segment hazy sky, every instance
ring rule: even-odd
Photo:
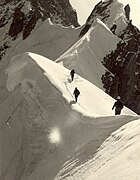
[[[78,14],[78,19],[80,24],[83,24],[86,20],[89,15],[93,9],[94,7],[100,0],[70,0],[71,3],[76,10]],[[129,4],[131,8],[131,19],[133,20],[133,24],[137,26],[140,30],[140,0],[119,0],[120,3],[121,1],[124,5]]]

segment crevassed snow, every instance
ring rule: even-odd
[[[102,65],[103,57],[105,57],[108,53],[116,48],[117,44],[120,40],[118,37],[113,34],[112,33],[104,23],[98,19],[96,21],[90,29],[80,40],[61,56],[56,60],[56,62],[61,64],[65,67],[69,69],[75,69],[77,73],[100,88],[103,89],[103,85],[101,79],[102,75],[105,74],[106,68]]]
[[[123,114],[127,114],[120,116],[111,116],[112,113],[111,108],[114,102],[112,98],[106,94],[101,90],[86,80],[77,75],[74,81],[72,83],[69,76],[70,71],[62,66],[53,62],[46,58],[36,54],[30,53],[24,53],[13,58],[7,70],[8,79],[7,82],[7,87],[11,94],[8,99],[4,103],[0,105],[0,112],[4,111],[0,119],[2,123],[0,129],[0,175],[1,179],[12,180],[10,179],[25,180],[44,180],[47,176],[47,180],[53,180],[62,168],[62,165],[68,161],[70,157],[75,159],[81,151],[80,163],[88,162],[89,156],[81,153],[88,149],[89,153],[88,154],[92,157],[97,150],[110,134],[126,123],[139,118],[131,111],[126,108],[124,108]],[[76,85],[82,93],[78,100],[78,104],[75,104],[72,94],[72,93]],[[76,165],[78,169],[79,164]],[[71,164],[73,165],[73,160]]]

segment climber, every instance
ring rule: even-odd
[[[79,95],[80,95],[80,91],[76,88],[78,87],[76,87],[73,93],[75,97],[75,98],[76,103]]]
[[[129,21],[130,19],[130,9],[131,11],[129,4],[127,4],[124,8],[126,17]]]
[[[114,104],[112,108],[112,111],[115,107],[115,115],[120,115],[121,113],[122,108],[123,110],[123,104],[120,99],[122,98],[119,96],[118,95],[117,100]]]
[[[113,25],[110,30],[111,30],[114,35],[117,28],[117,26],[118,25],[114,24]]]
[[[75,71],[73,68],[70,73],[72,81],[73,81],[74,77]]]

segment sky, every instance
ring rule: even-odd
[[[72,5],[76,10],[78,15],[78,18],[79,22],[81,25],[84,24],[84,23],[93,9],[94,7],[100,0],[70,0],[70,1]],[[137,26],[140,30],[139,10],[140,12],[140,0],[119,0],[120,3],[121,1],[124,5],[129,4],[131,8],[131,19],[133,20],[133,24]],[[78,2],[80,1],[81,3]]]

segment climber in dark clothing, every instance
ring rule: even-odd
[[[73,81],[74,77],[75,71],[73,68],[70,73],[72,81]]]
[[[117,26],[118,25],[114,24],[113,25],[110,30],[111,30],[114,35],[117,27]]]
[[[117,100],[114,104],[112,108],[112,111],[115,107],[115,115],[120,115],[121,113],[122,108],[123,110],[123,104],[120,99],[121,99],[119,95],[117,98]]]
[[[80,95],[80,91],[76,88],[78,87],[76,87],[73,94],[74,94],[75,98],[76,103],[79,95]]]

